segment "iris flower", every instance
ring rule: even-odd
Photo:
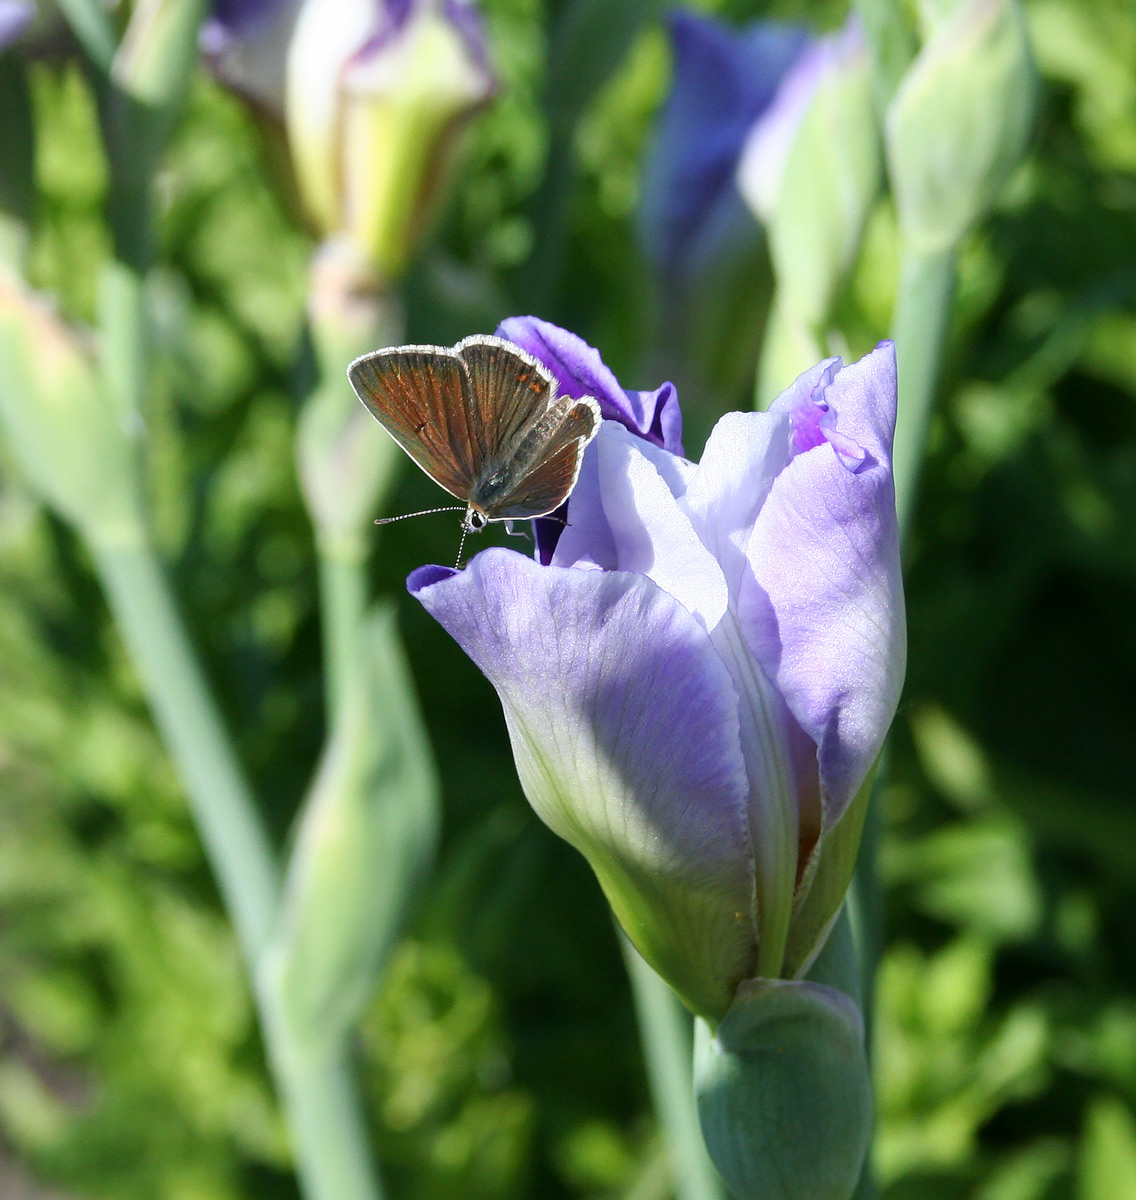
[[[750,130],[772,103],[785,73],[808,46],[809,38],[803,28],[760,20],[739,31],[710,18],[678,10],[668,18],[674,64],[673,79],[645,167],[640,212],[640,233],[649,258],[665,277],[695,272],[713,258],[740,228],[753,231],[753,221],[744,207],[735,180],[739,156]]]
[[[587,450],[561,535],[543,563],[506,548],[487,548],[462,571],[427,565],[412,573],[407,586],[491,681],[501,699],[522,787],[539,817],[587,857],[629,939],[696,1013],[716,1023],[747,978],[800,976],[820,949],[843,900],[857,843],[865,785],[895,710],[905,666],[905,627],[891,461],[895,408],[895,356],[888,342],[847,368],[832,358],[807,371],[764,413],[728,413],[714,428],[697,465],[680,454],[674,389],[641,394],[620,389],[596,351],[571,334],[531,317],[505,322],[501,331],[541,360],[566,389],[591,387],[608,418]]]

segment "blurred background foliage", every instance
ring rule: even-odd
[[[909,566],[910,669],[883,794],[887,942],[877,994],[878,1171],[885,1200],[1129,1200],[1136,1195],[1136,742],[1136,12],[1129,0],[1032,0],[1026,7],[1045,92],[1034,147],[989,222],[966,242],[941,407],[934,424]],[[177,785],[81,547],[3,463],[0,513],[0,1195],[41,1200],[229,1200],[296,1196],[239,958]],[[444,782],[444,840],[438,873],[363,1025],[363,1052],[371,1121],[393,1195],[421,1200],[669,1196],[665,1155],[649,1109],[630,997],[607,910],[583,861],[539,824],[522,799],[493,691],[401,587],[410,568],[454,555],[455,525],[441,519],[385,532],[373,565],[377,585],[395,597]],[[281,198],[249,112],[202,74],[162,177],[162,267],[149,283],[162,353],[148,409],[150,480],[159,539],[231,727],[282,842],[324,737],[313,548],[292,465],[296,402],[313,370],[302,319],[308,242]],[[610,6],[610,76],[583,82],[568,0],[484,0],[501,94],[475,125],[456,195],[407,287],[408,341],[446,343],[530,309],[581,333],[631,387],[658,384],[651,283],[632,234],[644,144],[669,78],[669,52],[657,10],[645,3]],[[92,317],[106,181],[91,92],[74,59],[31,65],[41,206],[30,260],[33,279],[75,317]],[[677,365],[693,458],[719,412],[747,405],[769,270],[757,264],[741,314],[750,322]],[[888,332],[897,253],[893,212],[881,200],[837,319],[855,356]],[[735,1],[695,6],[738,21],[761,15],[839,24],[841,5]],[[405,470],[392,512],[436,503],[429,480]]]

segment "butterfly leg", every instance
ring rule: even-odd
[[[504,523],[508,535],[516,537],[526,538],[531,540],[531,534],[527,528],[521,527],[516,520],[508,519]]]

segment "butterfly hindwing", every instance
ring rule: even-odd
[[[517,519],[543,516],[559,507],[572,491],[578,478],[584,450],[598,430],[601,418],[597,403],[589,397],[578,399],[560,397],[508,448],[500,467],[491,474],[482,473],[475,499],[497,519]]]

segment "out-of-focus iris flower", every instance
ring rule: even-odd
[[[36,5],[30,0],[0,0],[0,51],[20,37],[30,25],[36,14]]]
[[[858,21],[852,18],[843,30],[813,42],[786,74],[776,96],[748,135],[738,166],[738,186],[757,217],[770,228],[781,288],[802,290],[803,317],[815,321],[825,318],[835,282],[853,256],[869,206],[878,191],[879,158],[868,53]],[[797,170],[790,170],[791,160],[811,111],[816,125]],[[797,288],[794,272],[809,274],[812,287]],[[784,228],[788,246],[777,247],[778,235]]]
[[[766,413],[728,413],[713,430],[699,465],[647,435],[646,410],[613,399],[599,354],[570,334],[529,318],[504,325],[562,381],[596,380],[608,418],[587,450],[564,528],[547,566],[505,548],[486,549],[463,572],[430,565],[412,573],[407,585],[489,678],[501,697],[522,785],[537,814],[588,858],[630,940],[695,1012],[717,1022],[743,980],[758,976],[796,976],[808,968],[842,903],[855,850],[864,786],[895,710],[905,665],[905,629],[891,463],[896,361],[887,342],[851,367],[831,358],[802,375]]]
[[[785,74],[774,99],[749,132],[738,166],[739,191],[765,228],[777,285],[777,300],[763,352],[761,398],[773,398],[784,384],[819,356],[834,298],[857,254],[865,221],[879,190],[881,158],[869,54],[857,19],[853,16],[842,30],[814,41]]]
[[[490,96],[494,86],[478,12],[464,0],[221,0],[203,34],[205,54],[224,81],[285,119],[293,164],[304,204],[321,235],[347,235],[364,251],[385,278],[401,273],[431,208],[430,202],[444,174],[448,152],[462,121]]]
[[[752,220],[741,201],[735,180],[739,153],[754,124],[770,104],[785,73],[809,43],[802,28],[761,20],[739,31],[707,17],[678,10],[670,16],[669,26],[674,62],[673,80],[645,167],[639,225],[645,250],[653,263],[665,276],[683,275],[705,265],[739,229],[752,230]]]

